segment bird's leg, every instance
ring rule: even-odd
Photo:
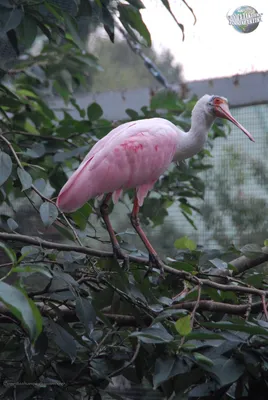
[[[160,270],[160,273],[162,277],[164,273],[164,264],[151,244],[145,234],[142,228],[141,227],[139,217],[138,218],[139,206],[137,196],[135,196],[133,209],[131,215],[131,221],[132,225],[136,231],[143,242],[149,253],[150,269],[151,269],[153,265],[157,266]]]
[[[109,202],[112,196],[112,193],[108,193],[105,197],[100,207],[100,212],[106,226],[107,230],[109,234],[113,249],[114,256],[118,259],[123,259],[124,261],[124,268],[128,269],[128,256],[122,252],[114,231],[111,224],[109,217]]]

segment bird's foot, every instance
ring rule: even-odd
[[[149,253],[149,268],[146,274],[145,273],[145,277],[152,271],[153,267],[155,267],[159,269],[160,271],[158,282],[159,284],[164,278],[164,264],[157,254],[155,254]]]
[[[113,250],[114,256],[117,260],[123,260],[123,264],[122,266],[125,271],[128,271],[129,269],[129,256],[123,252],[120,246],[113,246]]]

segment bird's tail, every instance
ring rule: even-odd
[[[66,183],[61,190],[58,196],[56,204],[61,211],[68,213],[73,212],[83,206],[91,197],[91,180],[88,173],[87,168],[93,157],[92,157],[80,165],[78,169],[74,172]]]

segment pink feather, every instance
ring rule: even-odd
[[[79,167],[69,179],[60,192],[57,201],[58,207],[64,212],[72,212],[81,207],[90,199],[108,193],[113,193],[113,202],[117,202],[123,190],[131,188],[136,188],[139,205],[141,206],[149,190],[151,190],[156,180],[161,176],[171,163],[176,151],[178,133],[175,126],[167,120],[159,118],[152,118],[126,123],[112,130],[109,134],[94,145]]]

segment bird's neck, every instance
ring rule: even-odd
[[[178,135],[177,151],[174,157],[174,161],[181,161],[188,158],[192,157],[196,154],[203,148],[206,141],[209,130],[215,119],[215,117],[211,115],[206,114],[197,109],[192,112],[192,119],[191,128],[188,132],[184,132],[180,131]]]

